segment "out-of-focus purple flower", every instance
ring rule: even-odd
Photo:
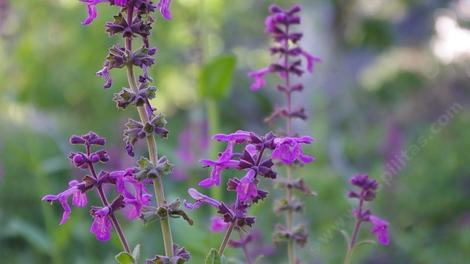
[[[72,204],[78,207],[82,207],[86,206],[87,202],[87,198],[85,193],[83,193],[79,186],[83,186],[82,183],[75,180],[69,181],[69,188],[62,192],[56,195],[49,194],[44,196],[41,200],[49,202],[59,201],[64,211],[61,219],[59,224],[61,225],[66,223],[69,218],[71,213],[71,209],[68,203],[68,198],[72,195]]]
[[[303,50],[302,50],[301,54],[304,56],[307,61],[307,70],[311,73],[313,73],[314,68],[314,64],[317,62],[322,62],[322,60],[320,58],[316,57],[309,53]]]
[[[209,188],[215,185],[220,185],[221,181],[221,174],[224,169],[230,168],[234,168],[238,166],[239,162],[231,159],[233,155],[234,142],[229,142],[225,150],[216,161],[210,160],[201,160],[201,164],[206,167],[209,166],[213,167],[210,177],[203,180],[199,182],[199,186]]]
[[[370,215],[369,218],[370,222],[372,223],[372,227],[371,231],[376,237],[378,242],[383,245],[388,245],[389,243],[389,235],[388,231],[389,223],[386,221],[374,215]]]
[[[377,187],[378,189],[378,182],[374,179],[370,178],[367,174],[358,174],[351,177],[350,182],[352,185],[356,186],[361,190],[357,192],[352,190],[348,193],[348,197],[353,198],[362,199],[366,201],[371,201],[375,198]]]
[[[109,215],[111,211],[109,207],[97,208],[96,207],[91,209],[91,213],[93,217],[93,221],[89,231],[94,234],[95,234],[96,238],[101,241],[107,241],[110,239],[112,228],[112,224],[110,218],[109,220]]]
[[[270,66],[256,71],[253,71],[248,74],[249,77],[253,79],[253,82],[250,87],[252,91],[256,91],[260,89],[265,86],[266,83],[265,76],[271,72]]]
[[[302,150],[301,144],[309,144],[315,140],[311,137],[307,136],[301,137],[288,137],[278,138],[274,139],[274,143],[276,146],[272,154],[272,159],[281,161],[285,164],[292,164],[296,161],[303,163],[307,163],[311,162],[315,159],[311,156],[304,154]]]
[[[242,202],[245,202],[257,197],[258,195],[257,185],[255,177],[256,175],[256,171],[252,169],[249,169],[246,175],[242,178],[241,179],[236,188],[237,195],[238,199]]]
[[[223,232],[228,226],[228,225],[224,220],[224,219],[218,216],[213,216],[211,219],[210,231],[213,232]]]
[[[170,9],[171,0],[160,0],[158,4],[157,3],[157,8],[159,9],[161,14],[165,19],[170,20],[172,19],[172,15]]]

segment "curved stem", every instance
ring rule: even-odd
[[[174,255],[173,248],[173,240],[168,215],[161,217],[160,221],[164,245],[165,251],[166,256],[171,257]],[[157,206],[165,205],[167,202],[165,198],[163,184],[162,179],[159,177],[153,180],[153,184],[154,190]],[[158,160],[158,150],[155,138],[153,134],[150,134],[146,139],[150,159],[153,164],[157,164]],[[138,91],[137,83],[134,74],[133,65],[129,64],[127,67],[127,72],[128,82],[131,89]],[[141,122],[145,124],[145,123],[149,122],[150,118],[144,106],[139,106],[137,108]],[[132,55],[132,36],[130,36],[125,39],[125,47],[128,53]],[[133,2],[131,2],[128,8],[127,21],[129,25],[132,24],[133,14]]]
[[[229,226],[225,234],[222,242],[218,250],[218,254],[221,256],[222,256],[228,242],[235,226],[235,224],[233,221]]]
[[[346,264],[350,264],[352,259],[353,250],[359,233],[360,227],[363,221],[361,218],[362,218],[362,214],[364,202],[364,198],[363,198],[365,194],[363,190],[360,195],[360,199],[358,207],[357,212],[356,220],[352,235],[348,247],[344,263]]]

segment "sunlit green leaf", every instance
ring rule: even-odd
[[[210,99],[217,100],[222,98],[228,95],[230,91],[230,88],[236,64],[236,60],[235,56],[231,55],[221,55],[213,59],[205,65],[203,67],[200,72],[199,79],[199,93],[202,98],[206,99]]]

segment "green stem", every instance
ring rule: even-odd
[[[161,217],[160,221],[164,245],[165,251],[166,256],[171,257],[174,255],[173,248],[173,241],[170,224],[168,219],[168,215],[164,216],[166,217]],[[167,202],[165,198],[163,184],[162,179],[159,177],[153,180],[153,184],[156,201],[158,206],[165,205]],[[158,164],[158,150],[155,138],[153,134],[150,134],[146,139],[150,159],[153,164]],[[128,81],[131,89],[138,91],[137,85],[132,65],[128,65],[127,70]],[[139,106],[137,109],[142,123],[144,124],[149,122],[149,118],[143,106]],[[130,46],[127,41],[126,43],[127,48],[131,47]]]
[[[206,108],[208,120],[209,131],[209,135],[214,135],[219,133],[219,119],[217,101],[207,99],[206,102]],[[218,155],[219,151],[219,143],[215,141],[211,141],[210,146],[210,157],[216,159]],[[223,197],[222,188],[211,188],[211,194],[214,199],[218,200],[222,200]]]
[[[164,245],[166,257],[167,256],[171,258],[174,254],[173,249],[173,240],[169,220],[168,212],[166,216],[161,217],[160,221]],[[164,193],[163,183],[161,177],[156,177],[158,178],[153,180],[153,184],[156,202],[158,207],[167,204]],[[153,134],[146,137],[150,161],[155,165],[156,165],[158,161],[158,150],[155,138]],[[129,64],[127,67],[127,72],[128,82],[131,89],[137,92],[138,88],[133,69],[133,65]],[[138,106],[137,108],[140,119],[143,124],[149,123],[149,117],[144,107],[146,106]],[[125,39],[125,47],[128,53],[132,55],[132,36],[130,36]],[[132,24],[133,14],[133,6],[132,2],[128,8],[127,21],[130,26]]]
[[[223,255],[224,251],[232,233],[235,226],[235,224],[233,221],[229,226],[224,236],[224,238],[218,250],[218,254],[221,256]]]

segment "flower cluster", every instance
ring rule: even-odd
[[[227,229],[226,240],[227,242],[233,228],[241,232],[252,226],[255,222],[255,217],[248,215],[248,210],[252,204],[256,203],[266,197],[268,193],[259,189],[260,176],[272,180],[277,178],[277,173],[273,170],[274,162],[284,160],[289,163],[310,161],[312,158],[302,152],[301,144],[310,144],[314,139],[307,137],[298,138],[294,137],[276,137],[271,132],[263,136],[259,136],[252,132],[239,130],[231,134],[218,134],[213,137],[214,140],[226,142],[227,145],[224,151],[220,153],[217,160],[200,160],[203,166],[213,168],[209,177],[199,182],[199,186],[206,188],[220,186],[222,182],[222,172],[226,170],[232,169],[244,171],[244,176],[240,178],[234,177],[228,179],[227,186],[227,190],[236,193],[236,198],[235,202],[228,204],[201,193],[193,188],[188,190],[189,195],[196,201],[194,203],[184,202],[187,208],[194,209],[199,207],[205,203],[217,209],[218,216],[212,218],[210,230],[214,232],[220,232]],[[240,144],[242,147],[241,152],[236,152]],[[305,189],[303,183],[297,185]],[[237,244],[235,241],[231,244]]]
[[[376,180],[372,179],[366,174],[359,174],[352,177],[351,176],[350,183],[354,186],[359,190],[349,190],[348,197],[359,200],[358,207],[353,210],[353,215],[356,220],[356,224],[357,228],[353,233],[350,244],[352,249],[357,238],[357,234],[360,224],[364,222],[370,222],[372,225],[371,232],[376,236],[377,240],[380,244],[387,245],[389,244],[389,238],[388,229],[389,223],[372,214],[370,209],[364,208],[364,202],[370,202],[374,200],[376,195],[376,191],[378,187],[378,183]]]
[[[127,205],[132,206],[128,214],[129,218],[140,217],[145,223],[155,220],[160,220],[165,254],[156,256],[152,259],[147,259],[147,263],[182,263],[188,261],[189,253],[183,248],[173,243],[169,218],[182,218],[192,225],[192,221],[180,207],[179,200],[168,202],[164,196],[163,177],[171,172],[173,167],[165,156],[158,156],[155,136],[166,138],[169,132],[166,128],[166,120],[162,113],[157,113],[150,101],[156,97],[157,88],[151,85],[152,79],[149,75],[149,69],[156,61],[157,48],[150,46],[149,38],[154,22],[158,19],[155,14],[158,10],[162,17],[168,20],[172,18],[169,8],[171,0],[160,0],[156,3],[151,0],[81,0],[88,6],[88,17],[82,23],[88,25],[97,17],[97,4],[106,3],[120,8],[118,13],[113,20],[105,24],[106,31],[110,36],[119,35],[123,38],[123,45],[117,43],[111,47],[101,69],[96,74],[104,79],[104,88],[111,88],[113,83],[110,73],[112,69],[126,69],[129,87],[125,87],[113,95],[117,108],[125,109],[131,106],[135,106],[139,114],[139,120],[129,119],[123,134],[126,151],[129,156],[135,156],[134,147],[139,140],[145,139],[148,149],[148,158],[143,157],[138,160],[138,166],[131,171],[123,171],[122,175],[133,174],[124,184],[116,180],[117,191],[121,192],[121,187],[129,185],[142,186],[147,183],[152,184],[155,193],[156,207],[150,205],[150,200],[145,191],[139,191],[132,194],[124,192],[122,201]],[[93,214],[101,220],[105,210],[92,210]],[[140,39],[141,46],[133,47],[134,39]],[[140,70],[140,74],[136,74],[135,68]],[[107,222],[103,220],[102,225],[106,226]],[[132,253],[126,249],[127,254]]]
[[[231,134],[218,134],[213,137],[215,140],[227,142],[227,147],[219,156],[218,160],[200,160],[204,167],[213,167],[210,176],[199,183],[201,187],[208,188],[221,185],[221,176],[223,171],[229,169],[235,169],[245,171],[245,175],[240,179],[234,177],[229,179],[227,185],[227,190],[236,192],[236,201],[232,204],[228,204],[214,199],[197,191],[196,189],[192,188],[188,190],[189,195],[197,202],[193,203],[185,202],[187,208],[193,209],[197,208],[203,204],[207,204],[217,209],[224,222],[232,224],[241,229],[251,225],[255,222],[255,218],[247,215],[248,208],[253,204],[265,198],[268,192],[258,189],[259,176],[271,179],[276,178],[276,173],[272,169],[273,163],[271,157],[266,155],[268,150],[273,150],[277,147],[274,142],[275,138],[271,132],[263,136],[259,136],[252,132],[242,131],[240,130]],[[224,224],[221,223],[220,218],[216,218],[213,224],[215,231],[222,228]],[[243,152],[238,152],[234,151],[236,145],[244,145]]]
[[[279,61],[259,70],[250,73],[249,76],[255,79],[250,88],[254,91],[261,89],[266,83],[264,77],[270,73],[277,73],[282,78],[287,78],[289,72],[290,73],[300,77],[305,71],[301,68],[302,62],[300,56],[304,58],[307,62],[307,70],[313,73],[314,64],[322,60],[312,55],[300,47],[298,43],[303,37],[302,33],[291,31],[291,26],[300,24],[301,20],[298,14],[301,10],[300,5],[295,5],[288,10],[284,10],[276,5],[272,5],[269,10],[270,14],[265,21],[265,32],[271,35],[276,44],[275,46],[270,48],[271,54],[275,55],[279,55]],[[303,86],[298,84],[290,87],[278,86],[278,89],[285,92],[301,91]],[[284,62],[287,57],[291,58],[296,60]]]
[[[63,209],[63,214],[59,224],[65,224],[70,217],[71,213],[71,208],[68,202],[70,196],[75,207],[86,207],[88,202],[87,193],[93,189],[96,190],[102,202],[102,207],[92,206],[90,212],[93,218],[93,222],[91,226],[90,231],[95,234],[96,238],[103,241],[109,240],[111,233],[112,227],[117,228],[117,221],[114,216],[115,212],[123,208],[127,209],[127,217],[131,220],[138,218],[141,215],[143,206],[150,205],[151,196],[146,189],[143,182],[136,180],[134,176],[138,172],[138,168],[129,168],[124,170],[108,172],[103,170],[97,173],[96,166],[99,163],[104,163],[110,160],[107,151],[103,149],[92,151],[93,146],[105,146],[105,139],[92,132],[90,132],[82,136],[73,135],[70,139],[70,143],[76,145],[83,145],[85,148],[85,152],[72,152],[69,156],[71,163],[76,167],[88,172],[81,180],[73,180],[69,182],[69,187],[64,191],[56,195],[50,194],[44,196],[42,200],[49,202],[56,201],[60,203]],[[110,202],[103,190],[104,184],[112,185],[118,196]]]

